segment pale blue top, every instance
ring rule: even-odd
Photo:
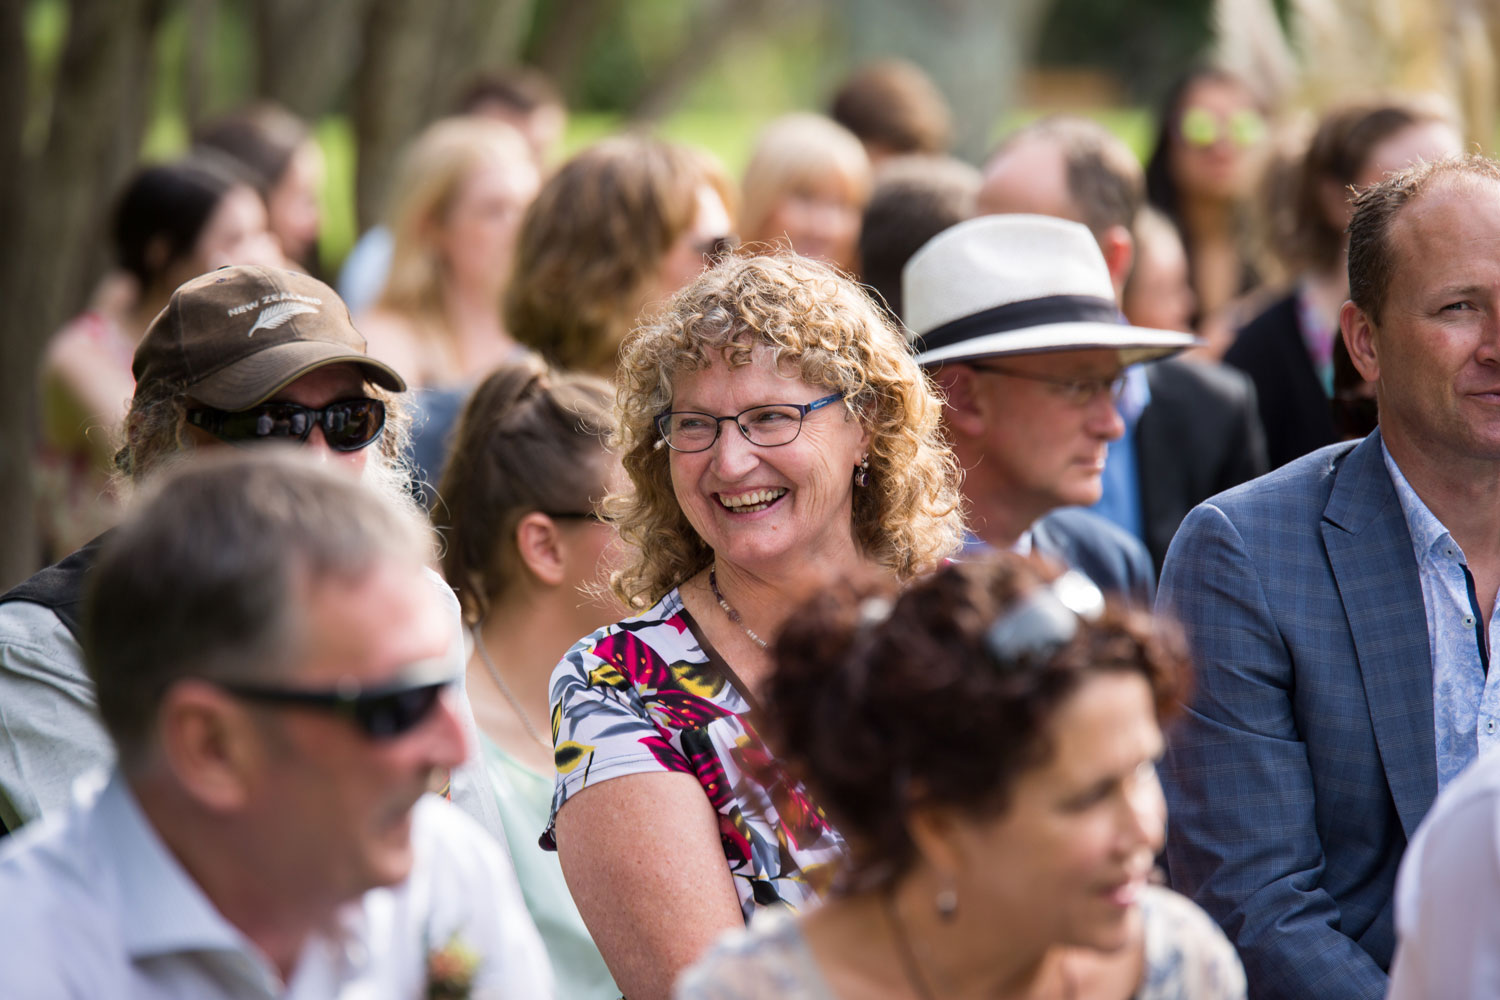
[[[539,774],[513,758],[482,732],[480,739],[485,770],[492,786],[525,903],[541,936],[552,965],[557,997],[573,1000],[618,1000],[620,993],[573,902],[556,853],[541,850],[537,839],[548,822],[554,777]]]
[[[1492,684],[1488,672],[1489,651],[1494,648],[1500,616],[1492,610],[1488,636],[1482,635],[1483,621],[1463,551],[1446,528],[1420,499],[1382,443],[1384,461],[1403,509],[1413,545],[1424,602],[1433,676],[1433,702],[1438,790],[1442,790],[1484,751],[1500,744],[1500,680]]]
[[[1144,540],[1144,517],[1142,507],[1136,429],[1141,415],[1150,401],[1150,391],[1144,366],[1134,364],[1125,370],[1125,387],[1116,405],[1125,427],[1122,437],[1108,443],[1105,464],[1101,477],[1102,498],[1089,509],[1111,521],[1138,539]]]

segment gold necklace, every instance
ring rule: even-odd
[[[491,660],[484,643],[477,624],[470,629],[477,654],[498,688],[519,718],[530,737],[550,753],[553,749],[551,741],[542,738],[533,725],[521,702],[515,695]]]

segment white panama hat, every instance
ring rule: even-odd
[[[1114,349],[1124,365],[1169,355],[1199,342],[1192,334],[1128,326],[1121,320],[1109,271],[1092,233],[1083,225],[1053,217],[1014,214],[983,216],[954,225],[931,239],[916,252],[902,270],[902,290],[908,336],[920,365],[1020,354],[1067,350]]]

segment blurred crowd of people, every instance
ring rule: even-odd
[[[1007,134],[978,168],[950,156],[951,112],[922,71],[893,60],[860,68],[820,113],[799,110],[764,126],[737,181],[710,153],[639,132],[616,134],[560,158],[568,110],[549,82],[528,70],[479,78],[401,154],[383,222],[362,235],[337,276],[319,274],[321,151],[310,127],[279,107],[258,104],[200,126],[182,158],[139,168],[120,192],[109,228],[115,265],[85,308],[52,338],[39,379],[39,520],[52,565],[0,599],[0,832],[0,930],[23,957],[0,969],[0,993],[19,996],[333,996],[348,985],[390,997],[745,998],[1188,998],[1385,996],[1400,933],[1395,996],[1476,995],[1496,957],[1500,907],[1475,904],[1461,922],[1442,903],[1500,881],[1482,848],[1444,852],[1445,837],[1494,848],[1494,820],[1458,826],[1465,803],[1489,800],[1497,698],[1487,672],[1499,574],[1500,166],[1467,149],[1455,111],[1433,96],[1368,95],[1299,128],[1228,71],[1199,67],[1169,92],[1146,160],[1096,121],[1052,114]]]

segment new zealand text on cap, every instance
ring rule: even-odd
[[[231,412],[255,406],[309,372],[335,363],[358,365],[371,382],[394,391],[404,391],[405,382],[393,369],[367,356],[365,339],[355,328],[344,303],[330,286],[309,276],[277,268],[243,265],[218,269],[184,283],[174,293],[165,309],[153,320],[135,354],[132,369],[138,387],[179,382],[196,401]]]

